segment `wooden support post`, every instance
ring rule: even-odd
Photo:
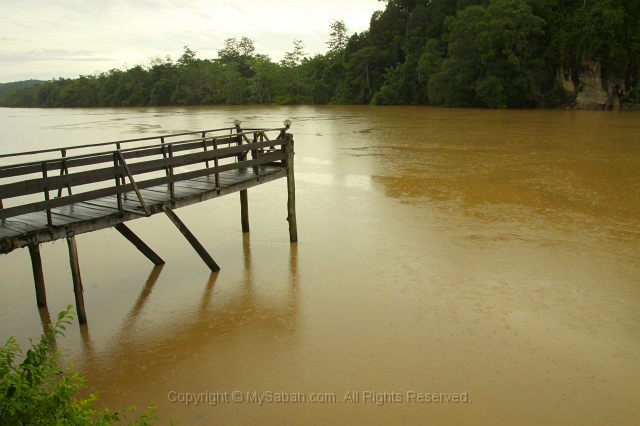
[[[115,229],[118,231],[152,262],[156,265],[163,265],[165,262],[134,233],[123,223],[115,225]]]
[[[260,165],[255,165],[257,166],[253,166],[253,170],[254,174],[256,174],[258,178],[258,182],[260,179]],[[257,150],[251,150],[251,153],[252,159],[258,159],[259,157],[259,150],[255,149]],[[257,143],[258,141],[258,133],[254,133],[253,143]],[[260,141],[263,141],[262,136],[261,134],[260,139]]]
[[[288,213],[287,220],[289,224],[290,242],[296,242],[298,238],[297,235],[297,226],[295,206],[295,191],[294,168],[294,142],[291,134],[286,135],[287,142],[285,146],[287,157],[286,163],[287,171],[288,206]]]
[[[65,158],[66,158],[66,149],[61,149],[61,155],[62,159],[60,169],[60,175],[68,175],[69,173]],[[68,183],[66,186],[67,186],[68,195],[72,195],[71,187]],[[62,188],[59,188],[58,193],[58,197],[59,199],[62,195]]]
[[[237,154],[237,162],[241,162],[247,159],[246,154],[246,152],[241,152]],[[237,145],[240,146],[243,144],[243,140],[242,135],[238,135],[237,138]],[[242,129],[240,128],[240,124],[236,124],[236,129],[237,133],[241,133]],[[241,167],[237,170],[241,171],[245,171],[246,169],[247,168]]]
[[[39,248],[39,244],[31,244],[28,246],[31,259],[36,294],[37,304],[38,308],[43,308],[47,306],[45,285],[44,280],[42,264],[40,252]]]
[[[241,214],[242,232],[245,233],[250,232],[249,223],[248,197],[248,192],[246,189],[240,191],[241,210]]]
[[[84,303],[83,290],[79,264],[77,247],[76,243],[75,236],[67,237],[67,238],[72,276],[76,303],[76,308],[79,324],[83,325],[87,324],[86,312]]]
[[[173,200],[175,197],[175,185],[174,181],[169,183],[170,191],[170,195]],[[173,149],[172,144],[168,144],[168,150],[169,158],[173,158]],[[174,168],[173,166],[169,166],[169,173],[172,177],[174,174]]]
[[[219,196],[220,194],[220,177],[218,172],[214,174],[215,178],[215,182],[217,193]],[[217,154],[214,158],[214,166],[217,168],[219,165],[219,160]],[[213,151],[217,150],[217,139],[213,138]]]
[[[44,307],[45,308],[39,308],[39,314],[41,321],[41,326],[42,324],[44,334],[47,335],[51,332],[51,327],[52,323],[50,315],[48,308]]]
[[[207,265],[211,270],[213,272],[218,272],[220,268],[196,238],[174,212],[168,207],[164,207],[163,209],[165,213],[169,218],[185,237]]]
[[[51,209],[46,209],[47,224],[50,228],[51,227],[53,226]],[[45,180],[48,176],[48,172],[47,163],[46,161],[42,163],[42,175]],[[49,188],[45,186],[44,191],[44,197],[45,201],[49,201],[50,197],[49,192]]]
[[[202,135],[203,145],[204,151],[207,151],[207,145],[206,136],[206,132],[202,132],[201,135]],[[209,168],[209,162],[207,159],[205,162],[206,168]]]
[[[125,183],[124,173],[120,175],[121,184],[124,185]],[[121,145],[120,143],[116,143],[116,151],[120,151],[121,149]],[[125,200],[126,198],[126,192],[125,194]]]
[[[123,193],[119,192],[117,194],[117,207],[119,211],[123,211],[122,194]],[[119,162],[118,157],[116,152],[114,152],[113,156],[114,168],[116,168],[119,166]],[[115,183],[116,187],[118,187],[122,184],[120,178],[117,174],[115,177]]]

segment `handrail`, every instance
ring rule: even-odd
[[[51,209],[97,198],[121,194],[134,191],[146,216],[152,214],[139,190],[168,183],[171,188],[171,197],[174,198],[173,183],[212,174],[216,176],[216,187],[219,186],[219,173],[239,169],[253,168],[256,177],[260,178],[259,165],[281,161],[285,167],[287,148],[286,128],[243,130],[237,127],[238,132],[214,136],[206,136],[164,143],[164,138],[178,135],[159,136],[161,143],[157,144],[67,157],[65,149],[54,149],[63,153],[64,157],[16,165],[10,165],[0,169],[7,178],[28,174],[42,173],[40,177],[0,185],[0,220],[38,211],[46,211],[49,225],[51,225]],[[3,208],[1,200],[39,193],[44,193],[44,201],[31,202]],[[71,195],[71,188],[113,180],[114,184]],[[167,170],[167,176],[139,181],[133,176]],[[205,163],[205,168],[173,174],[173,168]],[[68,169],[109,162],[112,166],[72,172]],[[219,159],[238,157],[235,163],[219,164]],[[269,140],[265,134],[271,131],[279,131],[277,138]],[[206,135],[209,131],[199,131],[179,135]],[[126,160],[144,157],[157,157],[131,163]],[[253,135],[253,141],[243,145],[242,139],[247,139],[245,135]],[[49,192],[58,190],[58,197],[50,199]],[[67,196],[62,196],[61,188],[68,188]],[[61,170],[60,174],[46,174],[52,170]],[[119,147],[120,141],[93,145],[115,144]],[[219,148],[219,142],[223,145],[229,143],[229,147]],[[125,211],[119,201],[117,210]],[[252,153],[251,160],[246,159],[248,151]],[[214,161],[215,167],[209,167],[209,161]],[[12,168],[23,169],[12,173]],[[129,183],[125,184],[124,177],[128,177]],[[183,155],[173,155],[184,150]],[[138,140],[148,140],[157,138],[144,138]],[[165,147],[170,149],[167,157]],[[0,183],[3,178],[0,172]]]
[[[210,131],[194,132],[139,139],[132,140],[116,141],[89,145],[85,145],[68,148],[58,148],[45,150],[31,151],[0,155],[0,159],[13,156],[32,155],[50,152],[59,152],[76,148],[84,148],[96,146],[103,146],[131,142],[159,139],[192,134],[213,132],[217,130],[208,130]],[[42,164],[43,161],[59,161],[63,158],[67,161],[71,159],[75,159],[92,157],[100,155],[111,154],[113,151],[103,151],[101,152],[82,154],[75,156],[57,157],[53,159],[22,163],[0,166],[0,170],[3,170]],[[171,145],[177,145],[192,142],[207,140],[211,141],[219,139],[234,138],[248,134],[253,134],[257,132],[280,131],[285,130],[285,128],[273,128],[269,129],[263,129],[246,131],[225,135],[201,138],[203,137],[172,142]],[[121,149],[122,152],[127,152],[154,148],[162,145],[163,142],[157,144]],[[236,129],[234,128],[228,128],[223,130]]]
[[[122,166],[110,166],[96,169],[52,176],[41,177],[0,185],[0,198],[5,199],[38,193],[45,189],[54,190],[74,186],[97,183],[109,180],[124,173]],[[183,167],[209,160],[234,157],[238,154],[273,145],[281,145],[285,143],[284,138],[275,140],[217,149],[209,151],[204,151],[166,158],[152,159],[128,165],[133,174],[142,174],[160,171],[168,167]],[[120,164],[125,158],[120,151],[115,151],[121,159]],[[114,152],[111,151],[109,161],[112,161]]]
[[[48,211],[54,208],[85,201],[89,201],[98,198],[130,192],[135,189],[132,184],[126,184],[107,187],[90,191],[18,206],[0,209],[0,219],[4,219],[24,214],[47,210]],[[169,183],[169,184],[182,181],[210,175],[226,171],[271,163],[275,161],[286,161],[287,157],[287,153],[283,153],[240,162],[212,167],[203,169],[136,182],[138,189],[145,189],[151,187]]]
[[[63,150],[79,149],[92,147],[103,146],[119,143],[127,143],[172,137],[184,136],[192,134],[203,133],[208,133],[216,131],[231,130],[235,130],[235,127],[227,127],[229,128],[224,128],[192,132],[173,134],[162,136],[155,136],[143,138],[131,139],[109,142],[105,142],[93,144],[89,144],[55,148],[46,149],[44,150],[28,151],[16,153],[4,154],[0,155],[0,158],[4,158],[32,154],[38,154],[50,152],[55,152]]]

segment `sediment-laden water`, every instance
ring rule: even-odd
[[[299,244],[289,245],[286,217],[286,183],[283,179],[249,190],[251,234],[241,234],[239,196],[232,195],[176,211],[223,269],[214,276],[165,216],[133,221],[129,226],[168,263],[157,269],[113,229],[77,236],[89,326],[69,329],[59,348],[110,408],[157,403],[162,420],[179,419],[185,424],[374,424],[563,425],[636,424],[640,419],[640,217],[640,113],[558,110],[499,111],[405,107],[219,107],[161,108],[42,110],[0,109],[0,153],[221,127],[239,117],[247,127],[276,126],[291,117],[295,147]],[[27,249],[0,256],[0,339],[15,335],[23,343],[42,332]],[[42,246],[49,311],[52,317],[74,300],[65,242]],[[419,393],[444,393],[445,402],[419,402]],[[206,394],[197,405],[179,402],[189,394]],[[255,393],[272,392],[271,401],[250,402]],[[468,402],[446,402],[461,393]]]

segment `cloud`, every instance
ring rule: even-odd
[[[244,14],[247,15],[247,12],[236,4],[237,3],[233,3],[225,2],[226,5],[234,9],[239,11]]]
[[[111,61],[113,58],[97,56],[100,52],[96,51],[82,50],[52,49],[42,49],[40,50],[33,50],[11,55],[4,55],[0,54],[0,63],[17,63],[43,61]]]
[[[372,13],[381,4],[374,0],[324,0],[320,2],[294,2],[290,0],[242,0],[175,0],[31,0],[27,2],[4,2],[3,9],[4,25],[0,29],[0,82],[21,72],[31,77],[37,71],[39,78],[49,78],[63,71],[72,73],[66,77],[92,73],[97,69],[118,68],[124,64],[147,63],[149,57],[170,55],[177,58],[186,44],[197,51],[200,58],[215,58],[225,38],[246,36],[255,40],[258,53],[267,54],[277,61],[291,48],[293,39],[302,40],[307,52],[325,52],[330,20],[344,20],[351,32],[366,30]],[[34,62],[39,62],[38,69],[34,70]]]

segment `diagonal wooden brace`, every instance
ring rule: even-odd
[[[206,264],[210,268],[212,272],[218,272],[220,268],[196,238],[189,230],[186,226],[172,210],[168,206],[164,206],[163,210],[169,218],[185,237]]]
[[[120,161],[124,168],[136,194],[147,216],[150,216],[151,214],[145,203],[137,186],[130,170],[124,159],[124,158],[120,150],[116,151]]]
[[[162,265],[166,263],[132,231],[123,223],[118,223],[120,224],[115,225],[115,229],[118,231],[128,240],[141,252],[151,261],[156,265]]]

